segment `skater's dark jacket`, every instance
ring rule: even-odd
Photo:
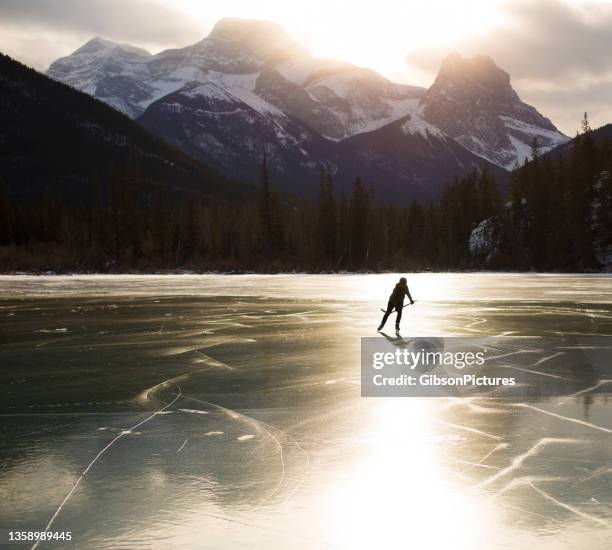
[[[404,296],[407,296],[411,303],[413,301],[408,288],[407,284],[403,284],[399,282],[395,286],[393,291],[389,299],[389,304],[396,306],[402,306],[403,304]]]

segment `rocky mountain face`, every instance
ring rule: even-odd
[[[347,181],[360,174],[397,189],[403,197],[438,194],[446,180],[479,166],[510,168],[525,157],[535,134],[544,152],[567,139],[555,127],[532,107],[522,103],[510,86],[509,77],[488,58],[463,59],[455,55],[446,60],[435,82],[429,90],[392,82],[374,71],[338,61],[315,58],[290,39],[277,24],[252,20],[222,19],[208,36],[194,45],[153,55],[143,50],[95,38],[71,55],[52,63],[47,74],[113,106],[188,153],[211,164],[228,175],[253,181],[264,144],[267,148],[272,174],[287,190],[299,190],[315,183],[319,165],[324,162],[339,181]],[[389,140],[390,135],[402,137],[397,141]]]
[[[181,89],[152,103],[138,120],[147,128],[190,155],[223,172],[243,181],[254,181],[258,177],[264,143],[266,149],[269,171],[286,184],[280,186],[285,190],[300,194],[308,194],[309,188],[313,188],[313,175],[318,169],[320,162],[330,166],[332,161],[327,140],[298,120],[290,117],[245,89],[232,93],[217,84],[208,82]]]
[[[506,169],[511,169],[529,158],[532,140],[536,137],[541,150],[547,151],[567,141],[567,137],[558,131],[551,121],[543,116],[533,107],[522,102],[511,86],[509,75],[497,66],[491,58],[480,56],[466,60],[458,54],[453,54],[444,60],[436,80],[421,100],[421,108],[425,119],[456,140],[468,150]]]
[[[376,128],[407,114],[424,89],[392,83],[373,71],[334,61],[314,58],[292,41],[278,25],[269,22],[233,19],[222,19],[207,37],[193,45],[179,49],[165,50],[154,56],[143,50],[97,38],[93,39],[69,56],[55,61],[48,69],[49,76],[88,93],[133,117],[141,115],[151,103],[188,85],[211,82],[231,92],[236,88],[254,93],[263,100],[278,107],[288,114],[306,122],[323,135],[335,139]]]
[[[467,150],[454,140],[436,128],[430,125],[416,114],[411,115],[371,132],[355,135],[338,143],[335,159],[338,169],[338,181],[348,187],[354,174],[360,174],[365,181],[375,183],[375,189],[378,196],[391,201],[401,201],[406,199],[427,200],[439,195],[447,182],[473,171],[481,171],[486,168],[504,188],[507,174],[504,170]],[[411,194],[405,193],[408,188]]]
[[[279,64],[271,64],[257,77],[254,92],[289,115],[303,121],[328,139],[337,140],[377,129],[414,111],[425,89],[393,83],[371,70],[333,61],[321,60],[307,56],[287,58]]]
[[[69,56],[55,61],[49,68],[47,74],[54,79],[87,93],[133,118],[142,112],[137,103],[150,95],[149,87],[143,82],[145,62],[152,57],[148,51],[123,44],[116,43],[97,37],[88,42]]]

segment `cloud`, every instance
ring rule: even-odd
[[[558,78],[577,74],[607,71],[612,67],[612,58],[605,54],[612,49],[612,4],[592,3],[573,5],[557,0],[541,0],[534,2],[515,0],[504,5],[505,24],[489,33],[454,46],[466,54],[486,54],[494,58],[499,64],[511,68],[513,76],[520,78]],[[439,63],[442,50],[429,49],[416,51],[408,55],[408,61],[421,68],[432,68],[434,63]]]
[[[45,65],[60,56],[69,53],[88,39],[98,35],[109,39],[141,45],[155,49],[193,43],[203,37],[201,27],[188,15],[172,9],[154,0],[1,0],[0,5],[0,49],[8,53],[17,52],[19,58],[36,66]],[[35,52],[32,45],[38,38],[44,47]]]
[[[78,0],[1,0],[0,5],[0,19],[5,24],[9,23],[21,25],[38,25],[61,31],[76,31],[80,33],[97,34],[112,38],[144,43],[172,44],[184,39],[186,35],[198,34],[201,30],[190,17],[152,0]]]
[[[608,54],[612,49],[612,5],[601,3],[570,3],[557,0],[540,0],[536,1],[512,0],[503,5],[504,23],[490,33],[464,41],[453,48],[467,55],[483,54],[492,57],[496,63],[510,74],[515,88],[525,100],[532,102],[566,132],[573,133],[584,110],[593,110],[595,125],[612,121],[612,57]],[[420,70],[435,74],[443,57],[450,52],[430,48],[413,52],[407,56],[408,63]]]
[[[501,22],[493,31],[461,41],[450,48],[466,55],[482,54],[490,56],[511,75],[513,85],[523,99],[535,106],[566,133],[573,134],[583,111],[589,111],[594,126],[612,121],[612,16],[612,3],[582,2],[566,0],[507,0],[501,7]],[[270,3],[258,4],[228,0],[222,2],[182,3],[192,14],[172,9],[170,0],[0,0],[0,50],[39,69],[45,69],[54,60],[70,53],[96,35],[146,48],[154,52],[165,48],[186,46],[202,39],[217,18],[225,15],[273,17],[280,12]],[[397,40],[389,53],[390,66],[397,67],[390,76],[416,84],[429,84],[435,77],[443,57],[450,53],[450,49],[430,48],[413,51],[407,58],[408,65],[402,69],[402,40],[410,41],[409,33]],[[293,14],[289,3],[284,3],[286,19],[290,21]],[[308,24],[300,19],[293,29],[297,33]],[[340,25],[331,15],[327,23]]]
[[[544,89],[530,87],[520,82],[514,85],[518,90],[522,90],[521,95],[524,100],[535,106],[548,117],[566,134],[573,137],[578,129],[584,112],[588,112],[592,127],[596,128],[605,124],[612,122],[612,78],[608,78],[581,88],[577,89],[568,84]]]

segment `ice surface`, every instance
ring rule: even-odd
[[[386,302],[388,286],[392,286],[401,274],[388,274],[346,275],[261,275],[251,274],[223,276],[186,274],[177,276],[155,275],[54,275],[46,276],[24,275],[0,275],[0,298],[38,297],[78,297],[84,295],[91,297],[111,296],[128,297],[154,297],[153,302],[161,297],[176,296],[243,296],[280,299],[291,297],[300,300],[343,300],[376,303]],[[510,274],[482,273],[478,274],[460,273],[419,273],[410,275],[410,289],[424,301],[546,301],[562,301],[612,304],[612,274]],[[107,307],[116,307],[111,300]],[[5,306],[14,309],[18,306]]]
[[[89,548],[423,548],[483,549],[498,548],[608,548],[612,530],[612,430],[611,379],[578,373],[579,388],[559,397],[547,391],[554,384],[564,385],[568,367],[562,354],[532,353],[528,368],[534,381],[527,399],[455,398],[360,398],[359,385],[360,336],[371,336],[396,275],[375,275],[3,277],[0,283],[0,374],[2,414],[0,488],[0,526],[14,528],[72,530],[74,547]],[[407,276],[416,304],[404,312],[403,336],[460,335],[609,335],[612,331],[612,289],[609,276],[554,275],[424,274]],[[516,367],[517,349],[501,349],[499,359]]]

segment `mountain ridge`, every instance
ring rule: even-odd
[[[75,53],[51,64],[48,74],[87,92],[136,119],[165,139],[193,155],[194,145],[201,144],[195,155],[234,177],[236,168],[228,159],[244,156],[252,166],[254,151],[265,145],[271,149],[270,162],[278,167],[276,176],[303,180],[304,169],[315,180],[320,164],[330,164],[334,172],[334,156],[347,148],[332,145],[359,135],[367,135],[407,117],[404,130],[424,136],[444,134],[473,155],[508,171],[528,158],[532,139],[536,137],[543,152],[551,149],[569,139],[533,107],[521,101],[511,85],[509,76],[489,58],[481,55],[468,60],[455,53],[444,60],[437,78],[429,89],[393,82],[373,70],[341,61],[314,57],[289,37],[279,25],[264,20],[220,19],[207,37],[190,46],[163,51],[154,55],[119,44],[113,47],[104,41],[103,54]],[[410,149],[406,140],[405,154],[412,162],[407,164],[394,153],[389,164],[400,162],[405,168],[390,167],[391,171],[405,170],[400,179],[408,186],[417,186],[428,180],[434,196],[444,183],[439,180],[440,171],[411,171],[417,166],[426,166],[419,158],[423,148]],[[222,88],[235,99],[232,113],[215,108],[213,117],[206,107],[216,100],[199,93],[199,106],[184,94],[204,83],[215,84],[207,89],[214,95]],[[427,149],[433,163],[447,157],[443,147]],[[231,150],[236,147],[230,136],[244,148],[227,156],[218,148],[221,141]],[[457,175],[450,170],[462,168],[453,162],[445,174]],[[298,147],[292,154],[285,150],[288,142]],[[204,151],[207,142],[213,146],[209,151]]]
[[[421,100],[425,119],[439,128],[476,154],[507,169],[511,169],[517,164],[521,164],[527,157],[533,137],[537,138],[541,149],[547,151],[570,139],[556,129],[550,120],[542,115],[533,107],[521,101],[518,95],[511,85],[509,74],[498,67],[489,56],[478,56],[468,59],[455,52],[443,60],[438,76]]]

